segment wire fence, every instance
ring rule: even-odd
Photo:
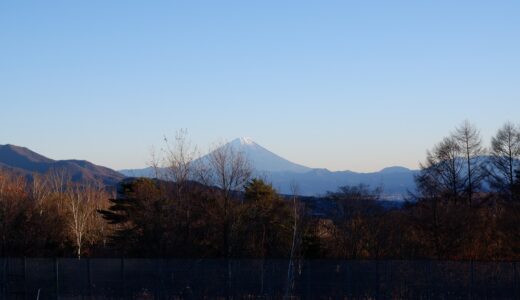
[[[289,273],[289,260],[225,260],[211,259],[189,260],[161,259],[76,259],[0,258],[1,299],[226,299],[279,299],[283,298],[298,299],[520,299],[519,275],[516,262],[467,262],[445,261],[352,261],[318,260],[297,261]]]

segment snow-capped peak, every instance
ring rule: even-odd
[[[241,137],[233,140],[227,144],[236,150],[242,152],[250,162],[253,168],[257,171],[283,172],[290,171],[298,173],[303,173],[309,171],[310,168],[291,162],[277,155],[258,144],[251,138],[247,137]]]
[[[255,143],[252,138],[248,137],[243,137],[239,138],[240,143],[243,145],[254,145]]]

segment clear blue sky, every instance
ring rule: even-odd
[[[424,152],[465,119],[478,124],[486,140],[506,121],[520,122],[520,1],[191,1],[4,1],[0,1],[0,144],[10,143],[25,146],[55,159],[80,158],[118,169],[146,166],[151,145],[161,146],[162,135],[172,136],[178,128],[188,128],[192,140],[204,152],[214,140],[249,136],[265,147],[293,161],[313,167],[370,171],[393,165],[415,167],[426,156]]]

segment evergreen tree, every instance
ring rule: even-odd
[[[270,257],[287,257],[290,253],[293,215],[288,205],[277,193],[272,186],[259,179],[253,179],[245,185],[244,203],[238,207],[236,221],[233,227],[234,242],[236,250],[234,256],[244,256],[261,258]]]
[[[111,238],[112,245],[123,253],[129,255],[150,256],[167,256],[168,252],[168,244],[172,241],[168,237],[170,221],[168,217],[171,207],[171,203],[166,196],[158,181],[150,179],[141,178],[136,180],[121,183],[117,197],[110,200],[111,205],[108,210],[100,210],[99,212],[107,222],[116,228]]]

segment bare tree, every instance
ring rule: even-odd
[[[65,202],[65,196],[70,185],[72,181],[71,175],[63,169],[52,169],[47,172],[45,176],[48,183],[49,191],[49,196],[52,203],[51,207],[61,213],[67,210]]]
[[[168,139],[164,137],[165,144],[164,155],[164,166],[165,170],[164,175],[165,179],[176,182],[182,193],[182,189],[185,186],[186,182],[194,178],[194,162],[198,155],[197,147],[192,145],[188,138],[188,133],[186,129],[182,129],[178,131],[177,130],[173,144],[169,143]]]
[[[31,182],[30,192],[33,200],[36,201],[36,204],[39,210],[40,215],[42,215],[44,211],[44,203],[49,199],[51,195],[50,182],[47,176],[43,176],[35,174]]]
[[[520,152],[520,128],[519,128],[510,122],[507,122],[497,131],[496,135],[492,138],[491,143],[490,160],[491,164],[489,170],[492,184],[498,191],[507,194],[510,198],[512,195],[512,191],[515,180],[515,172],[519,166]]]
[[[151,168],[152,173],[149,175],[155,178],[160,178],[161,175],[162,177],[162,167],[161,156],[159,152],[152,146],[150,149],[150,160],[147,165]]]
[[[178,215],[178,219],[182,220],[184,243],[186,243],[190,240],[192,229],[192,211],[193,206],[189,194],[189,181],[194,179],[196,175],[196,165],[195,160],[198,156],[197,147],[192,145],[188,138],[188,133],[186,129],[181,129],[176,132],[174,141],[170,142],[165,136],[164,141],[164,147],[162,150],[161,169],[156,171],[157,177],[165,180],[175,182],[174,189],[176,200],[171,207]]]
[[[355,186],[340,186],[336,192],[328,192],[325,196],[336,204],[337,213],[329,228],[334,240],[334,251],[344,259],[357,259],[361,257],[366,250],[369,226],[366,216],[372,213],[376,206],[374,204],[376,200],[380,198],[381,188],[370,189],[368,185],[362,184]]]
[[[84,185],[69,185],[65,195],[66,206],[69,217],[69,224],[75,245],[76,249],[76,254],[79,260],[82,255],[82,250],[87,240],[92,238],[92,237],[97,230],[96,226],[104,223],[100,222],[101,218],[97,213],[98,210],[104,208],[102,204],[103,202],[107,203],[108,198],[102,184],[92,183]]]
[[[231,230],[231,215],[230,202],[235,194],[248,182],[252,174],[252,166],[244,153],[235,148],[230,143],[219,143],[210,151],[205,160],[198,161],[197,171],[199,180],[207,185],[217,186],[221,193],[223,203],[224,223],[223,234],[225,255],[228,260],[228,270],[227,283],[226,287],[229,293],[231,287],[231,282],[232,272],[230,259],[232,252],[232,246],[230,242]]]
[[[457,200],[464,190],[464,162],[461,158],[462,151],[460,146],[453,137],[445,137],[441,142],[434,146],[432,150],[427,152],[426,163],[420,164],[421,170],[420,174],[415,178],[421,197],[426,198],[448,197]]]
[[[289,262],[287,276],[287,284],[285,294],[286,299],[292,291],[294,287],[295,280],[297,253],[297,249],[300,248],[302,237],[301,238],[302,224],[301,220],[303,213],[302,208],[298,200],[298,187],[296,183],[292,182],[290,186],[291,188],[293,212],[293,227],[291,248],[289,258]],[[299,260],[298,263],[302,263]]]
[[[245,183],[247,183],[252,174],[252,167],[245,154],[228,143],[221,143],[216,145],[211,152],[207,155],[207,160],[202,162],[203,166],[199,170],[199,178],[204,183],[218,187],[222,191],[224,199],[230,199],[233,193],[242,189]]]
[[[474,193],[478,192],[484,179],[486,174],[484,165],[483,156],[485,154],[479,130],[472,124],[466,120],[457,128],[453,134],[453,136],[460,146],[466,164],[465,174],[466,172],[465,180],[466,194],[468,198],[468,202],[471,206]]]

